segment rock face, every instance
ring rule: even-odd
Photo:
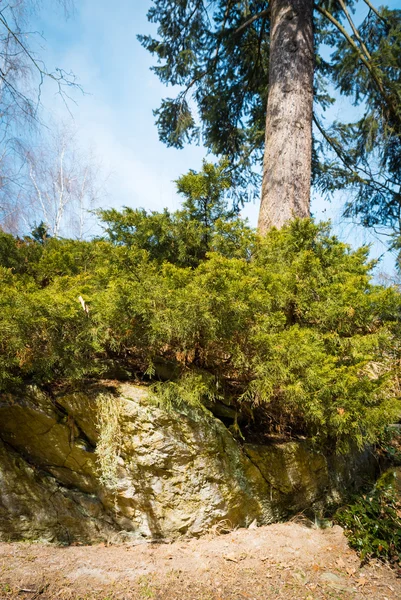
[[[62,394],[53,398],[32,389],[22,398],[3,398],[0,402],[0,540],[28,539],[65,543],[76,542],[89,543],[104,540],[149,539],[172,538],[185,534],[196,536],[215,526],[221,529],[248,525],[253,522],[264,524],[282,519],[299,511],[319,509],[327,502],[339,500],[344,489],[359,484],[356,475],[373,475],[374,465],[367,454],[332,460],[310,451],[305,443],[297,442],[267,446],[239,445],[221,421],[205,409],[190,407],[170,411],[156,406],[145,388],[125,383],[115,388],[97,386],[84,393]]]

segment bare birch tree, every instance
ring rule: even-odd
[[[45,8],[47,0],[10,0],[6,3],[0,0],[0,186],[0,226],[9,230],[18,229],[18,222],[24,208],[19,201],[24,195],[22,191],[26,177],[21,160],[26,154],[26,148],[32,135],[41,123],[40,111],[42,90],[46,82],[52,83],[63,99],[67,102],[69,87],[77,85],[73,74],[57,68],[50,71],[36,51],[41,37],[38,32],[32,31],[32,19],[43,4]],[[73,7],[72,0],[56,0],[67,13]],[[24,151],[20,151],[22,146],[26,147]]]
[[[72,235],[80,239],[86,235],[89,222],[89,210],[95,207],[104,193],[105,182],[101,181],[100,167],[93,153],[89,151],[85,153],[79,146],[77,131],[63,125],[55,128],[39,149],[27,153],[27,160],[29,176],[29,185],[25,203],[28,208],[28,213],[25,218],[30,224],[42,221],[47,226],[49,234],[55,237],[65,234]]]

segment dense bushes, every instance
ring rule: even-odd
[[[349,506],[341,508],[336,514],[336,520],[343,528],[351,546],[357,550],[363,562],[375,557],[380,559],[387,560],[395,566],[399,566],[401,561],[401,504],[397,487],[396,471],[390,469],[380,477],[373,489],[369,492],[356,498]]]
[[[385,425],[400,416],[396,371],[399,354],[399,324],[401,300],[398,290],[372,285],[366,247],[355,252],[330,235],[329,227],[301,219],[279,231],[273,230],[261,240],[238,218],[215,219],[210,226],[206,256],[190,266],[183,266],[182,258],[160,251],[155,257],[142,234],[146,228],[157,246],[153,215],[141,214],[141,237],[132,223],[124,230],[127,237],[85,242],[49,239],[41,243],[0,234],[1,278],[0,317],[0,387],[6,392],[29,380],[41,385],[88,376],[101,376],[109,359],[121,361],[134,375],[167,375],[174,380],[163,384],[162,395],[184,402],[223,401],[235,408],[242,433],[306,435],[316,441],[345,449],[349,443],[373,442]],[[107,214],[109,232],[117,229],[128,212]],[[78,296],[84,298],[90,314],[84,312]],[[220,234],[225,226],[230,235]]]

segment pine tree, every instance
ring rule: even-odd
[[[260,219],[259,224],[262,233],[272,225],[281,226],[289,217],[309,215],[310,180],[321,191],[328,193],[347,186],[353,193],[347,207],[348,214],[360,216],[365,224],[385,223],[399,226],[400,188],[401,79],[401,10],[376,9],[369,0],[319,0],[314,4],[309,0],[216,0],[208,4],[202,0],[154,0],[148,15],[150,21],[158,24],[158,37],[140,36],[140,41],[159,61],[154,70],[163,83],[182,86],[177,96],[165,99],[155,113],[161,141],[180,149],[187,142],[201,140],[212,153],[227,157],[235,169],[234,181],[241,197],[254,191],[257,178],[254,167],[261,164],[265,151]],[[334,101],[330,93],[333,87],[361,108],[363,117],[353,123],[325,123],[324,112]],[[367,15],[358,26],[352,15],[354,8],[367,8]],[[327,47],[331,48],[332,54],[327,59]],[[315,131],[312,139],[312,121]]]
[[[195,267],[204,260],[208,252],[218,251],[224,255],[244,256],[248,254],[247,245],[252,235],[246,223],[238,218],[238,206],[229,208],[226,196],[231,187],[231,176],[227,161],[224,160],[215,165],[205,161],[200,172],[191,170],[176,180],[177,191],[184,199],[181,209],[172,213],[165,209],[161,212],[126,207],[120,212],[115,209],[99,210],[98,214],[105,225],[104,229],[110,241],[117,245],[123,245],[145,251],[150,259],[161,263],[165,261],[181,266]]]

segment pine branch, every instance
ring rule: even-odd
[[[216,69],[216,66],[219,58],[220,48],[220,41],[219,39],[216,48],[215,55],[212,61],[212,65],[195,76],[187,85],[185,89],[180,93],[180,97],[184,99],[191,88],[199,81],[204,77]],[[231,6],[231,1],[229,1],[227,5],[221,30],[220,35],[224,34],[226,23],[228,19],[229,14],[229,10]]]
[[[349,13],[345,4],[344,0],[338,0],[341,7],[348,21],[356,39],[357,39],[367,59],[370,60],[372,58],[363,41]]]
[[[363,0],[365,3],[369,8],[382,22],[387,23],[386,19],[379,13],[377,9],[373,6],[369,0]]]
[[[378,192],[384,193],[383,191],[387,192],[390,190],[386,185],[375,179],[372,173],[368,173],[359,166],[356,167],[358,171],[353,168],[345,155],[340,149],[338,144],[326,131],[321,124],[315,114],[313,117],[313,121],[324,139],[329,146],[334,152],[344,166],[349,172],[351,176],[355,178],[359,183],[365,185]],[[367,179],[361,176],[359,172],[363,173],[369,178]]]
[[[317,11],[328,19],[339,31],[358,55],[361,61],[371,75],[373,80],[375,83],[380,94],[385,101],[391,113],[394,120],[401,126],[401,116],[399,113],[398,103],[394,103],[393,99],[388,95],[379,76],[371,62],[367,59],[353,39],[348,33],[341,23],[327,10],[315,3],[314,7]]]
[[[234,34],[237,34],[243,30],[254,22],[260,18],[265,17],[267,16],[270,10],[270,6],[266,9],[265,9],[259,13],[250,18],[250,19],[241,25],[238,29],[234,31]]]

